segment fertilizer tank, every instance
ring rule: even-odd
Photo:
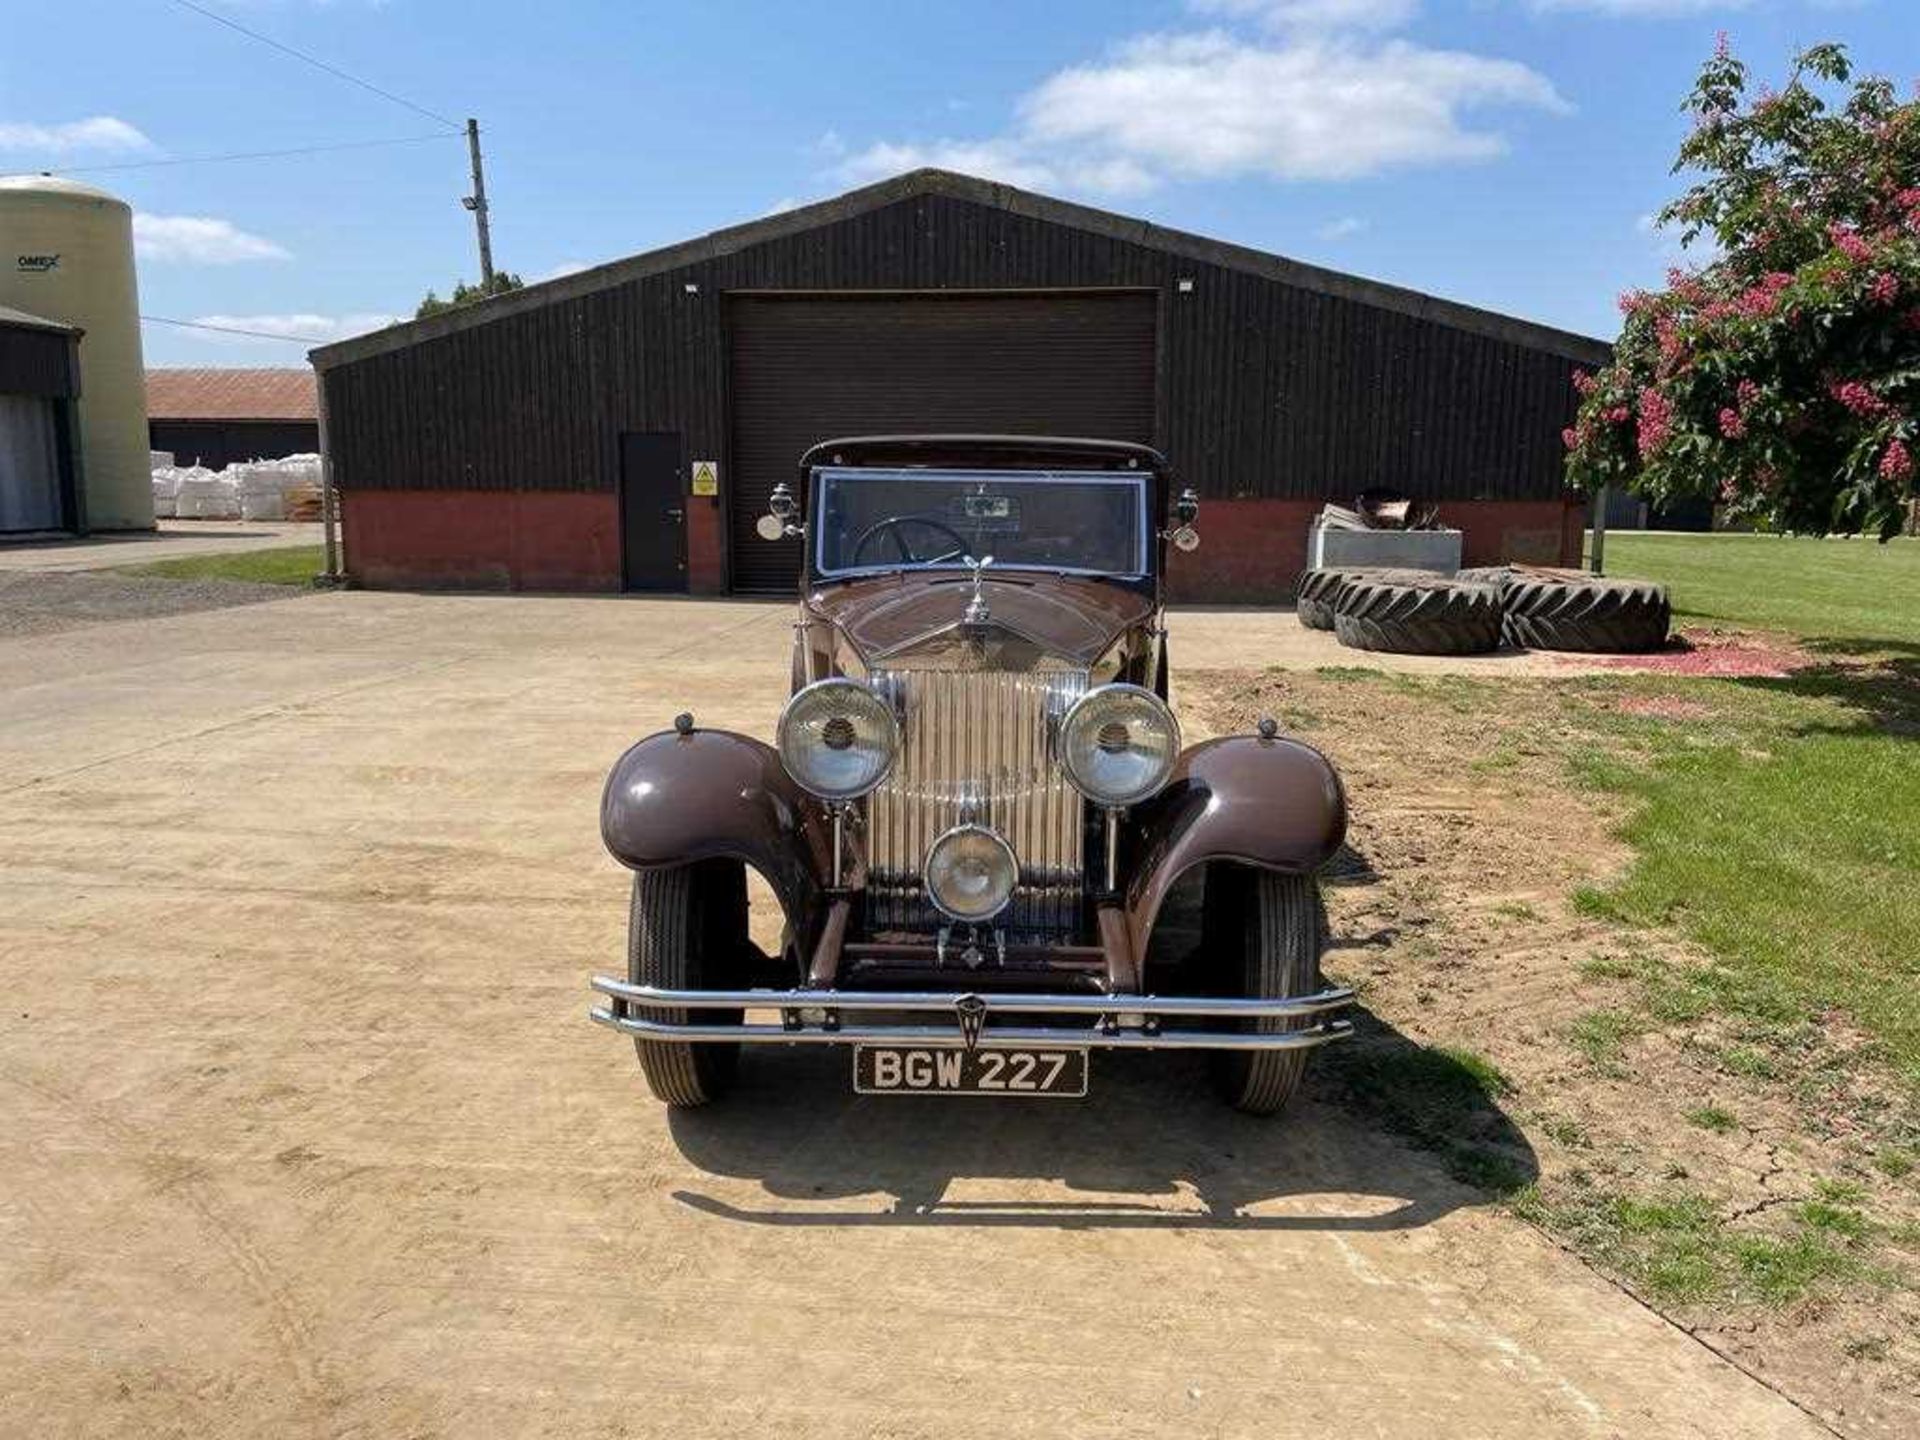
[[[124,201],[90,186],[55,176],[0,176],[0,304],[79,327],[80,395],[77,408],[86,526],[94,530],[151,529],[154,523],[145,399],[145,382],[134,262],[131,209]]]

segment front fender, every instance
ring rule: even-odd
[[[796,936],[806,942],[820,912],[819,900],[831,860],[831,829],[818,803],[791,780],[772,746],[726,730],[696,730],[659,732],[636,743],[621,756],[608,777],[601,802],[601,832],[608,851],[625,866],[638,870],[670,867],[716,858],[740,859],[760,872],[772,887]]]
[[[1290,874],[1310,874],[1338,852],[1346,834],[1347,814],[1343,787],[1330,762],[1315,748],[1293,739],[1238,736],[1211,740],[1191,747],[1179,757],[1166,788],[1136,812],[1138,862],[1127,891],[1128,922],[1135,955],[1143,957],[1162,902],[1182,875],[1198,864],[1223,859]]]

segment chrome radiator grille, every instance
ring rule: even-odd
[[[1057,937],[1076,928],[1083,882],[1083,801],[1049,756],[1050,733],[1061,715],[1087,688],[1088,676],[1080,671],[988,672],[900,669],[872,673],[875,691],[892,699],[901,720],[902,748],[894,772],[868,800],[868,916],[872,931],[929,931],[941,923],[921,884],[922,863],[933,841],[947,829],[969,821],[991,826],[1008,840],[1021,864],[1020,885],[1001,923],[1012,939]]]

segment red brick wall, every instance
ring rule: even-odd
[[[695,594],[725,594],[727,587],[727,574],[725,554],[726,536],[726,519],[719,497],[688,497],[688,533],[687,537],[689,590]]]
[[[1172,553],[1168,582],[1171,599],[1186,603],[1260,603],[1290,600],[1299,573],[1307,564],[1307,525],[1321,507],[1320,500],[1203,500],[1197,527],[1201,536],[1201,548],[1189,554]],[[1451,501],[1441,505],[1442,522],[1463,529],[1464,564],[1472,566],[1510,561],[1578,565],[1584,526],[1584,505],[1570,500],[1544,501]]]
[[[622,582],[618,501],[613,492],[553,492],[348,490],[340,493],[342,534],[347,572],[356,582],[375,588],[444,588],[618,591]]]
[[[342,527],[348,573],[359,583],[376,588],[466,588],[617,592],[622,580],[618,502],[612,493],[350,490],[342,493]],[[1300,500],[1204,501],[1198,525],[1203,542],[1196,553],[1172,556],[1169,584],[1172,598],[1187,603],[1262,603],[1288,600],[1306,559],[1307,525],[1321,502]],[[1458,501],[1445,504],[1441,518],[1464,529],[1465,564],[1482,565],[1511,560],[1577,565],[1579,560],[1585,509],[1573,501]],[[696,595],[725,591],[725,518],[716,500],[695,496],[688,501],[689,585]]]

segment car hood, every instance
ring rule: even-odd
[[[1020,638],[1041,651],[1084,667],[1089,666],[1131,627],[1147,621],[1154,611],[1151,598],[1118,584],[1083,577],[1011,573],[983,578],[978,589],[989,616],[980,626],[965,623],[965,613],[976,592],[971,575],[943,571],[936,576],[897,574],[821,587],[808,597],[808,609],[835,625],[869,668],[925,648],[941,648],[956,635],[994,631]]]

